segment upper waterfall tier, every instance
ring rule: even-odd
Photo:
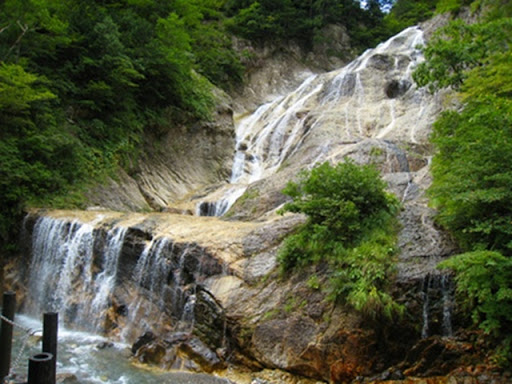
[[[414,69],[423,59],[419,46],[423,43],[423,33],[419,27],[410,27],[373,49],[367,50],[359,57],[341,69],[320,75],[311,75],[294,91],[261,106],[251,114],[239,119],[236,128],[235,152],[230,183],[245,186],[279,172],[286,165],[302,163],[311,166],[321,161],[336,160],[345,155],[347,146],[365,139],[387,140],[417,144],[426,142],[431,124],[439,109],[431,94],[415,86],[411,76]],[[222,194],[218,192],[202,201],[202,208],[197,210],[200,215],[223,215],[245,190],[241,187],[229,187]]]
[[[370,137],[408,141],[415,143],[426,138],[421,131],[422,118],[427,115],[428,96],[424,90],[419,90],[414,86],[411,76],[412,71],[423,58],[417,47],[423,43],[423,32],[417,27],[410,27],[373,49],[368,50],[345,67],[327,74],[310,76],[293,92],[270,103],[262,105],[252,114],[240,120],[237,127],[236,150],[231,179],[231,183],[244,182],[253,182],[274,173],[280,165],[305,143],[307,136],[328,128],[334,139],[352,141]]]

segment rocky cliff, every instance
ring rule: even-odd
[[[445,104],[444,94],[431,95],[414,85],[410,75],[422,57],[416,47],[425,38],[420,28],[410,28],[338,70],[316,75],[299,69],[285,86],[272,88],[282,93],[248,113],[234,115],[226,102],[219,108],[215,122],[191,127],[177,127],[160,140],[162,144],[143,155],[136,176],[125,175],[91,193],[92,205],[102,205],[103,210],[32,212],[24,223],[28,246],[25,274],[17,276],[17,283],[28,291],[25,308],[60,310],[69,321],[132,342],[134,359],[166,368],[224,372],[235,381],[264,383],[307,382],[306,378],[323,382],[344,383],[360,380],[398,380],[408,376],[441,376],[479,360],[478,352],[469,339],[454,338],[465,320],[457,317],[451,281],[435,269],[437,262],[455,251],[450,238],[436,228],[424,193],[430,182],[429,169],[431,150],[428,139],[431,125]],[[322,287],[326,276],[323,264],[284,278],[278,274],[276,255],[282,239],[305,219],[299,215],[276,215],[276,211],[287,199],[279,191],[303,169],[325,161],[337,163],[349,157],[360,163],[376,163],[391,190],[402,201],[399,266],[393,296],[407,307],[407,317],[390,320],[369,318],[338,303],[328,301]],[[476,383],[482,372],[467,371],[428,382]],[[146,210],[150,208],[167,212],[145,213],[120,213],[113,210]],[[237,376],[225,367],[234,367],[251,372]],[[198,215],[223,211],[222,218]],[[253,104],[255,100],[235,107],[240,110]],[[41,271],[59,279],[41,278]],[[39,278],[30,275],[37,269]]]

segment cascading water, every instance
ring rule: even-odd
[[[67,322],[82,326],[92,330],[101,328],[102,315],[108,305],[108,297],[115,283],[118,261],[126,230],[120,227],[111,229],[107,233],[106,240],[100,255],[94,255],[95,230],[94,223],[82,223],[43,217],[34,226],[32,248],[33,255],[30,268],[29,289],[29,312],[38,313],[45,311],[59,312]],[[101,257],[99,265],[95,267],[95,256]],[[100,216],[97,221],[101,220]]]
[[[115,286],[118,266],[118,261],[127,229],[123,227],[118,227],[108,232],[106,246],[102,256],[103,260],[102,266],[100,267],[101,271],[96,278],[97,291],[92,303],[91,307],[94,314],[101,314],[108,306],[108,299]],[[95,328],[99,328],[99,324],[97,324]]]
[[[133,279],[137,286],[143,293],[130,303],[127,308],[128,320],[122,332],[122,339],[133,339],[136,334],[151,328],[148,319],[154,320],[150,315],[155,312],[165,314],[165,305],[164,298],[166,295],[168,277],[171,267],[169,260],[165,258],[163,250],[169,247],[169,238],[154,239],[147,244],[139,257],[133,273]]]
[[[75,219],[40,217],[35,222],[32,233],[32,262],[30,268],[30,282],[25,311],[33,316],[38,316],[43,312],[54,311],[60,313],[61,327],[78,327],[86,332],[69,331],[63,328],[71,340],[59,336],[65,356],[61,353],[59,361],[66,361],[64,371],[69,370],[84,377],[84,383],[97,382],[96,375],[109,378],[102,381],[110,384],[141,383],[151,382],[151,376],[140,380],[141,374],[130,368],[126,368],[126,353],[121,351],[128,348],[126,342],[132,342],[146,330],[160,332],[160,327],[191,336],[196,322],[197,284],[209,276],[222,273],[225,269],[196,244],[179,244],[164,236],[144,240],[144,235],[139,235],[139,240],[128,234],[128,228],[118,225],[99,214],[86,223]],[[162,375],[166,382],[181,383],[219,383],[225,381],[209,376],[189,376],[181,374]],[[110,334],[119,336],[114,344],[104,337],[85,332],[104,333],[113,321],[118,321],[119,330]],[[100,364],[102,358],[97,356],[103,356],[113,362],[119,360],[118,364],[125,368],[115,372],[103,372],[108,369]],[[126,258],[136,241],[145,244],[133,263]],[[86,355],[85,360],[96,366],[92,367],[77,364],[77,353]],[[97,345],[103,345],[108,351],[99,351]],[[78,351],[74,343],[78,342],[82,350]],[[223,326],[218,324],[219,332],[224,332]],[[29,317],[23,321],[34,322]],[[125,281],[127,273],[130,281]]]
[[[423,322],[421,334],[422,339],[436,334],[443,336],[452,336],[453,332],[452,327],[452,313],[454,298],[454,288],[453,283],[448,274],[429,274],[424,278],[422,290],[423,304]]]
[[[131,235],[119,221],[104,220],[101,213],[95,218],[81,221],[43,217],[36,222],[33,231],[33,252],[28,309],[38,315],[43,311],[58,311],[66,321],[91,330],[102,330],[107,310],[117,318],[118,335],[130,342],[147,329],[160,325],[168,332],[180,331],[191,335],[196,322],[196,314],[206,308],[205,301],[213,308],[218,304],[213,296],[198,284],[214,274],[222,274],[225,268],[213,257],[209,260],[204,249],[191,242],[181,243],[167,237],[165,231],[153,231],[151,218],[147,219],[149,227],[135,228],[133,232],[143,232],[139,243],[126,239]],[[373,50],[369,50],[344,68],[327,74],[310,76],[297,90],[257,109],[252,115],[240,120],[237,126],[235,154],[230,182],[225,188],[205,198],[197,207],[197,215],[223,215],[244,192],[249,184],[276,173],[305,148],[309,151],[307,160],[310,164],[331,159],[340,160],[333,148],[340,143],[356,143],[368,138],[380,143],[387,153],[392,152],[388,144],[397,138],[416,143],[422,131],[414,125],[403,124],[404,109],[419,120],[429,113],[424,91],[415,89],[410,78],[411,71],[422,58],[414,47],[422,41],[422,32],[417,28],[409,28]],[[450,334],[451,299],[449,284],[430,276],[424,284],[424,336],[435,333]],[[220,329],[219,343],[212,343],[217,349],[225,344],[226,319],[220,316],[214,326]],[[370,76],[381,77],[378,86],[371,85]],[[434,307],[441,309],[442,316],[432,317]],[[447,288],[434,294],[433,288],[444,284]],[[373,74],[385,67],[389,70],[385,75]],[[400,133],[395,132],[401,126],[411,127]],[[409,184],[403,196],[406,201]]]
[[[209,275],[223,273],[224,267],[207,255],[198,246],[175,244],[169,237],[157,237],[149,240],[136,258],[136,262],[129,271],[124,271],[124,276],[128,275],[129,283],[118,277],[119,261],[128,229],[119,225],[108,229],[101,223],[102,215],[85,224],[76,220],[57,219],[49,217],[41,217],[35,223],[32,236],[33,256],[31,266],[27,312],[37,314],[46,311],[59,312],[66,323],[89,330],[103,332],[108,310],[112,305],[112,297],[116,288],[122,284],[131,292],[128,297],[123,298],[126,304],[117,303],[126,317],[121,335],[125,341],[133,341],[137,334],[150,329],[156,324],[172,322],[193,322],[190,312],[196,285]],[[156,313],[160,314],[162,322],[153,317]],[[188,314],[184,316],[185,308],[189,309]]]
[[[423,43],[423,33],[418,27],[411,27],[373,49],[369,50],[343,68],[323,75],[311,75],[294,91],[259,107],[255,112],[239,121],[236,127],[235,153],[229,184],[197,204],[196,214],[203,216],[223,216],[250,184],[276,173],[286,160],[291,158],[314,131],[325,125],[340,127],[332,135],[333,140],[354,142],[370,137],[384,139],[393,134],[406,110],[418,110],[419,116],[425,109],[422,101],[426,96],[425,91],[414,88],[411,76],[412,70],[423,58],[417,46]],[[412,104],[407,106],[397,99],[411,90]],[[374,85],[374,72],[386,70],[386,77],[376,79],[383,84]],[[410,137],[415,141],[415,128],[411,128]],[[319,152],[317,161],[328,159]]]
[[[136,335],[148,330],[154,330],[155,324],[164,324],[166,320],[173,319],[176,330],[189,329],[193,328],[194,316],[189,303],[194,295],[194,288],[196,283],[201,280],[200,261],[196,271],[189,271],[185,264],[185,260],[189,254],[189,247],[180,248],[175,246],[168,238],[163,237],[151,240],[143,250],[138,260],[133,273],[133,279],[140,292],[132,302],[127,306],[128,319],[121,335],[123,339],[133,340]],[[153,318],[155,313],[160,314],[158,319]]]

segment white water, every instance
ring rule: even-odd
[[[96,286],[96,293],[91,303],[92,313],[97,315],[102,313],[108,306],[109,297],[115,286],[117,274],[118,262],[127,229],[122,227],[117,227],[108,233],[106,249],[104,250],[103,257],[103,262],[101,267],[101,271],[98,275],[95,282]],[[102,317],[100,316],[94,319],[95,323],[95,329],[99,329],[101,325],[97,321]]]
[[[90,223],[44,217],[37,219],[32,235],[33,257],[30,268],[29,289],[26,310],[28,314],[39,314],[43,312],[59,312],[62,320],[67,324],[90,331],[103,332],[107,313],[111,305],[113,293],[116,287],[119,259],[127,230],[123,227],[115,227],[101,231],[94,227],[104,218],[100,215]],[[120,333],[121,340],[132,342],[146,330],[153,330],[155,324],[168,325],[172,318],[176,323],[185,321],[192,324],[179,324],[188,329],[194,325],[190,315],[183,317],[184,307],[190,309],[190,297],[194,292],[184,292],[185,288],[193,289],[195,283],[201,280],[202,254],[191,256],[192,263],[185,272],[185,260],[190,248],[175,247],[174,243],[167,237],[159,237],[147,242],[131,272],[134,292],[127,294],[131,301],[126,303],[124,326]],[[103,238],[104,246],[95,246]],[[153,318],[155,313],[160,313],[160,319]]]
[[[68,374],[75,376],[80,384],[220,384],[227,384],[228,380],[208,375],[179,372],[163,372],[156,370],[143,369],[134,365],[127,357],[130,353],[129,346],[125,344],[111,341],[106,338],[95,334],[73,330],[65,327],[61,324],[58,331],[57,375]],[[26,377],[28,358],[41,351],[41,341],[37,338],[31,338],[20,359],[20,365],[12,368],[18,378]],[[25,315],[16,315],[15,321],[28,328],[37,330],[42,328],[41,321]],[[21,346],[20,342],[25,334],[15,327],[12,364],[15,363]],[[102,345],[107,347],[101,349]]]
[[[115,226],[109,229],[102,223],[103,217],[99,214],[96,219],[89,223],[46,217],[38,218],[33,229],[33,257],[25,310],[29,315],[16,316],[18,320],[31,329],[41,329],[41,324],[30,316],[39,316],[44,312],[58,312],[60,316],[58,373],[71,373],[79,378],[81,383],[100,383],[117,384],[140,383],[211,383],[228,382],[208,375],[189,375],[184,373],[158,374],[137,369],[129,363],[131,354],[125,340],[131,342],[147,330],[153,330],[153,326],[174,326],[176,331],[191,331],[194,325],[195,282],[201,280],[204,254],[193,255],[186,266],[186,258],[190,251],[188,247],[183,248],[177,247],[166,237],[155,238],[147,243],[131,273],[135,291],[127,294],[134,299],[127,305],[125,321],[116,343],[95,333],[104,332],[104,319],[109,309],[118,278],[119,259],[127,231],[125,227]],[[102,343],[112,344],[107,348],[97,348]],[[25,366],[18,370],[19,375],[27,371]],[[33,354],[40,350],[40,346],[32,348]],[[192,292],[182,292],[185,286]],[[170,320],[173,315],[176,319],[175,324]],[[155,314],[160,314],[160,318],[155,318]],[[27,353],[25,362],[31,354]]]
[[[163,249],[171,247],[170,254],[172,254],[174,245],[170,243],[168,238],[162,237],[153,240],[148,243],[139,257],[133,273],[133,280],[138,288],[142,292],[129,304],[127,309],[128,317],[126,324],[122,331],[121,336],[122,340],[133,340],[145,331],[151,329],[151,323],[159,322],[149,315],[155,311],[164,315],[166,311],[164,299],[168,288],[168,277],[171,272],[171,262],[164,255]],[[179,301],[179,297],[174,296],[173,305],[175,301]],[[152,301],[151,298],[157,298],[156,302]]]
[[[385,139],[399,127],[399,119],[410,106],[399,106],[394,96],[385,97],[382,85],[369,84],[370,72],[377,70],[370,66],[378,65],[380,56],[388,68],[381,74],[406,92],[412,84],[411,74],[416,65],[423,60],[421,53],[416,47],[423,43],[423,33],[418,27],[410,27],[373,49],[367,50],[359,57],[341,69],[322,75],[311,75],[297,89],[266,104],[262,105],[251,114],[241,119],[236,126],[235,152],[229,185],[206,198],[197,205],[196,214],[207,216],[223,216],[247,188],[250,184],[274,174],[301,146],[313,131],[324,126],[339,126],[344,133],[342,141],[357,141],[367,137]],[[422,91],[415,90],[409,97],[423,99],[424,95]],[[409,136],[412,142],[416,142],[416,127],[411,127]],[[419,108],[418,116],[423,113],[422,107],[414,105],[414,109]],[[376,79],[385,83],[385,78]],[[320,155],[318,160],[324,159]]]
[[[422,339],[434,335],[434,329],[433,320],[436,321],[437,334],[448,337],[453,335],[452,324],[452,311],[454,296],[453,287],[447,274],[428,274],[423,281],[423,291],[422,289],[423,301],[422,319],[423,321],[421,335]],[[434,320],[434,311],[439,312]]]
[[[109,295],[114,286],[117,272],[117,264],[126,231],[124,228],[114,228],[108,231],[105,243],[100,256],[99,271],[95,273],[94,258],[95,224],[102,219],[100,215],[95,222],[89,223],[72,222],[45,217],[38,220],[34,226],[32,247],[33,255],[30,267],[28,312],[32,313],[51,312],[59,312],[66,321],[79,325],[91,330],[101,329],[102,315],[108,304]]]

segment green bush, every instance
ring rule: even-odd
[[[512,78],[510,67],[512,36],[512,22],[510,18],[510,8],[499,1],[490,0],[474,2],[485,9],[485,17],[480,22],[468,25],[461,21],[455,21],[439,31],[436,37],[430,41],[425,50],[426,61],[420,65],[414,77],[420,85],[429,86],[432,91],[441,88],[449,87],[457,91],[462,108],[444,112],[435,123],[432,139],[436,150],[432,163],[433,183],[428,192],[433,206],[438,210],[437,222],[454,235],[462,249],[467,252],[441,263],[441,267],[452,269],[456,275],[458,299],[466,310],[471,313],[475,325],[484,330],[496,362],[507,367],[512,363],[512,208],[510,204],[512,196]],[[450,5],[467,2],[446,1],[441,4]]]
[[[440,267],[454,270],[456,274],[457,289],[458,299],[468,311],[472,313],[473,322],[500,345],[495,352],[495,358],[500,365],[510,365],[512,361],[512,336],[509,332],[512,328],[512,258],[504,256],[498,252],[488,251],[476,251],[456,256],[441,263]]]
[[[301,172],[298,182],[290,182],[282,192],[294,199],[283,207],[285,211],[307,214],[308,219],[306,223],[285,240],[279,254],[279,260],[284,271],[314,263],[327,262],[330,266],[330,298],[342,300],[370,316],[382,314],[389,316],[401,310],[387,292],[394,270],[396,250],[395,246],[397,229],[396,215],[400,206],[396,198],[385,190],[386,185],[381,179],[378,171],[371,165],[358,165],[348,160],[335,166],[325,163],[309,171]]]
[[[507,18],[469,25],[457,20],[440,31],[438,36],[429,43],[425,50],[427,61],[420,66],[414,76],[420,85],[427,85],[434,89],[450,86],[458,91],[465,108],[460,111],[447,111],[435,122],[432,140],[437,151],[432,164],[433,182],[429,192],[433,206],[438,209],[438,222],[453,233],[465,250],[495,250],[508,256],[512,254],[512,211],[510,207],[512,180],[511,156],[512,152],[512,101],[511,97],[512,79],[510,72],[510,45],[512,41],[512,22]]]
[[[494,250],[502,252],[506,255],[512,255],[512,207],[509,203],[512,199],[512,103],[510,99],[487,96],[486,99],[470,101],[462,112],[446,112],[435,122],[433,141],[437,149],[437,155],[433,158],[432,169],[434,180],[429,192],[432,203],[438,210],[437,221],[454,235],[465,250]]]

